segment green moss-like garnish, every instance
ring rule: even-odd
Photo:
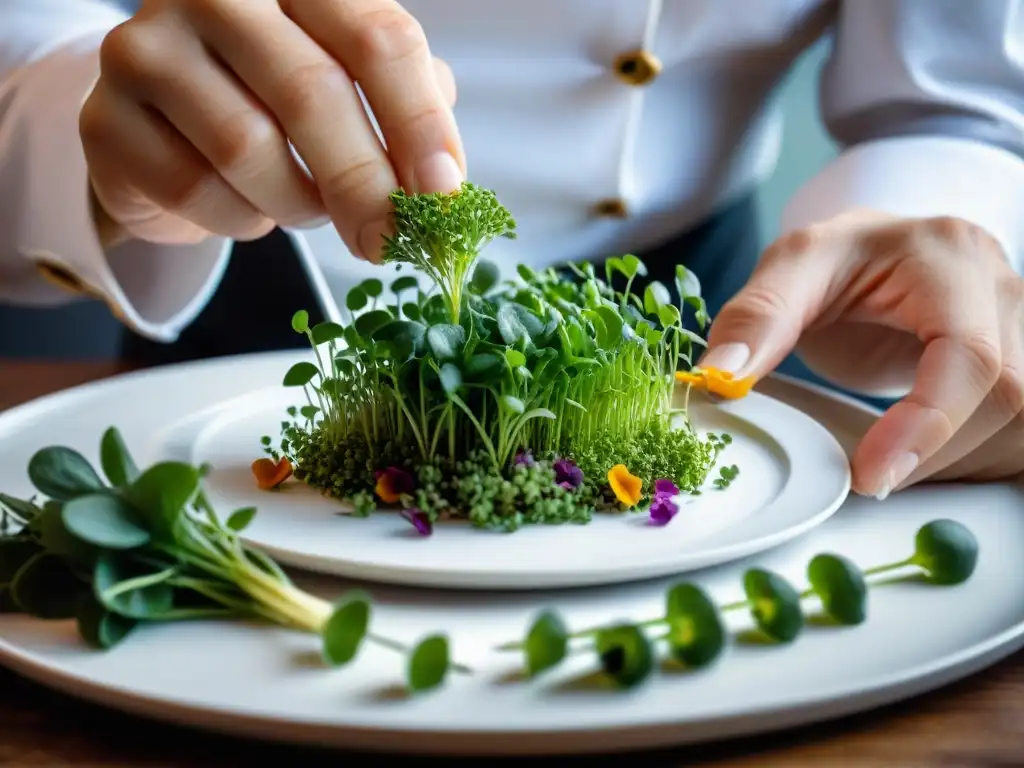
[[[265,452],[291,460],[297,478],[338,498],[351,501],[361,515],[369,512],[379,473],[389,467],[402,467],[416,479],[415,490],[405,493],[400,502],[430,517],[461,516],[481,526],[514,529],[525,523],[585,522],[596,509],[613,506],[605,479],[608,468],[621,462],[643,481],[646,494],[658,478],[670,479],[683,491],[696,491],[705,482],[723,445],[718,437],[699,437],[686,420],[686,409],[672,409],[676,370],[690,367],[694,345],[705,342],[683,324],[683,308],[693,307],[701,331],[709,322],[696,277],[680,265],[675,273],[680,302],[673,304],[665,286],[652,282],[641,295],[630,290],[636,278],[647,274],[644,264],[632,254],[608,260],[602,280],[590,264],[567,265],[575,280],[553,269],[538,271],[519,265],[519,280],[500,285],[496,266],[478,259],[480,249],[497,237],[515,237],[515,221],[490,192],[467,183],[455,194],[393,195],[396,235],[385,244],[384,261],[412,266],[431,283],[423,287],[415,276],[401,276],[391,284],[389,297],[378,279],[365,280],[345,297],[351,320],[346,326],[326,321],[310,329],[305,311],[293,318],[293,330],[309,337],[317,362],[297,362],[284,377],[285,386],[304,388],[308,402],[283,423],[279,450],[264,437]],[[558,479],[557,460],[570,461],[583,475],[570,483]],[[527,466],[514,459],[523,450],[538,458]],[[619,291],[612,283],[616,275],[626,286]]]

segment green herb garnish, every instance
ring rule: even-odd
[[[46,500],[22,500],[0,494],[0,596],[11,609],[44,619],[76,619],[81,636],[92,646],[107,650],[124,640],[138,624],[203,619],[254,619],[322,636],[322,656],[330,667],[350,664],[367,641],[410,655],[407,684],[414,691],[440,684],[451,666],[446,644],[430,637],[414,648],[371,632],[371,598],[364,591],[352,591],[333,604],[300,590],[270,557],[243,544],[239,535],[257,514],[255,508],[242,508],[221,521],[202,491],[203,470],[180,462],[161,462],[139,472],[117,429],[111,428],[102,437],[100,455],[105,482],[84,456],[69,447],[55,446],[39,450],[28,463],[29,479]]]
[[[935,585],[950,586],[963,583],[973,575],[978,560],[979,544],[969,529],[954,520],[939,519],[922,526],[915,536],[915,552],[906,559],[862,570],[846,557],[831,553],[818,554],[808,563],[807,576],[810,586],[801,592],[778,573],[759,568],[747,569],[742,580],[745,600],[718,606],[701,586],[687,582],[676,583],[667,590],[664,615],[640,622],[618,623],[571,632],[561,617],[551,609],[544,610],[531,624],[523,640],[502,644],[497,650],[523,653],[526,671],[531,677],[554,668],[573,652],[592,651],[602,671],[622,687],[633,687],[649,677],[655,669],[652,649],[661,641],[674,661],[692,669],[709,666],[723,655],[729,638],[723,616],[734,611],[747,611],[761,640],[778,645],[792,644],[805,630],[807,623],[802,602],[817,597],[823,616],[836,625],[849,626],[861,624],[867,619],[869,577],[905,570]],[[875,582],[874,586],[893,583],[892,579]],[[654,629],[653,638],[646,633]]]
[[[588,263],[538,271],[519,265],[517,281],[499,285],[498,270],[478,254],[495,237],[514,237],[515,222],[493,194],[467,183],[455,194],[393,195],[396,235],[386,243],[384,261],[410,265],[419,273],[395,279],[388,297],[379,280],[364,281],[345,297],[351,320],[345,325],[328,322],[310,328],[305,311],[296,313],[292,329],[308,338],[317,360],[296,362],[283,377],[284,386],[304,389],[307,404],[291,408],[279,442],[265,436],[262,449],[276,461],[284,457],[295,467],[295,477],[368,513],[367,493],[425,516],[432,522],[443,516],[463,517],[480,527],[511,531],[526,523],[587,522],[595,510],[617,508],[606,479],[608,468],[621,463],[643,480],[646,495],[657,479],[669,479],[685,493],[701,488],[727,441],[720,436],[700,437],[688,421],[686,405],[674,408],[675,372],[691,365],[694,347],[705,341],[683,323],[684,307],[695,308],[700,331],[709,322],[696,278],[684,266],[677,267],[678,304],[660,282],[648,285],[641,295],[631,288],[647,268],[633,255],[608,260],[603,280]],[[381,474],[401,470],[416,480],[413,488],[394,493],[380,486]],[[559,462],[570,462],[581,474],[577,483],[560,478]]]

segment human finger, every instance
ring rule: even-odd
[[[262,214],[281,226],[298,226],[327,216],[315,185],[294,159],[287,140],[274,119],[242,83],[217,62],[178,16],[165,13],[125,27],[108,42],[108,77],[137,101],[160,112],[203,155],[224,180]]]
[[[202,231],[238,239],[252,239],[270,231],[274,226],[223,180],[196,149],[159,115],[147,111],[124,95],[114,91],[101,81],[95,87],[80,112],[79,127],[90,177],[96,197],[110,216],[126,231],[145,240],[169,243],[188,243],[202,240]]]
[[[259,0],[245,3],[223,0],[219,2],[187,6],[190,20],[203,40],[271,111],[284,130],[315,181],[322,201],[342,239],[353,254],[377,261],[390,210],[388,195],[398,187],[397,178],[351,79],[344,69],[282,11],[278,3]]]
[[[708,337],[708,350],[698,365],[729,371],[737,377],[760,377],[775,368],[794,348],[803,330],[815,320],[823,310],[836,269],[835,245],[825,240],[816,241],[808,231],[798,231],[779,239],[766,250],[746,285],[724,306],[714,319]]]
[[[991,297],[986,295],[984,280],[937,269],[933,266],[921,275],[922,283],[914,288],[918,299],[934,309],[937,314],[915,330],[925,345],[912,388],[908,395],[889,408],[865,435],[853,458],[854,490],[883,499],[893,490],[905,482],[912,472],[938,452],[968,421],[990,394],[1002,371],[1003,355],[997,310]]]
[[[464,156],[453,114],[439,83],[428,42],[421,25],[394,0],[323,0],[313,3],[292,1],[285,4],[286,13],[345,68],[364,93],[380,129],[399,182],[404,188],[420,192],[448,192],[457,188],[464,177]]]

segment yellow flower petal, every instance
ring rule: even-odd
[[[738,380],[732,373],[714,368],[701,368],[686,372],[676,372],[676,379],[681,382],[689,384],[709,393],[725,399],[740,399],[749,394],[756,381],[755,377],[749,376]]]
[[[608,482],[617,499],[624,505],[630,508],[636,506],[640,501],[642,490],[642,483],[641,479],[631,474],[624,464],[617,464],[608,471]]]

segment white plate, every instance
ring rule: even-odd
[[[532,684],[510,679],[517,660],[488,651],[495,643],[519,637],[533,614],[546,606],[559,610],[574,628],[621,618],[643,618],[661,609],[665,581],[545,593],[526,592],[487,594],[371,586],[377,631],[411,641],[430,631],[448,630],[456,658],[475,667],[474,677],[454,677],[447,686],[418,700],[402,700],[395,687],[403,678],[402,658],[369,646],[349,668],[328,671],[316,666],[317,640],[285,631],[228,623],[154,626],[107,654],[84,649],[71,625],[0,615],[0,663],[61,692],[153,718],[252,737],[344,748],[416,753],[505,755],[597,752],[669,746],[751,734],[815,722],[873,708],[950,683],[1006,656],[1024,643],[1024,489],[992,483],[984,486],[925,488],[895,495],[880,503],[851,496],[836,515],[805,536],[763,554],[693,575],[721,602],[738,598],[743,568],[755,564],[774,569],[799,582],[808,558],[821,550],[839,551],[866,565],[904,557],[916,527],[935,517],[951,516],[970,526],[982,544],[978,570],[969,582],[953,589],[898,584],[872,591],[868,622],[854,629],[812,628],[788,648],[733,645],[715,667],[696,674],[659,674],[640,690],[615,694],[576,680],[590,668],[585,657]],[[0,488],[19,495],[30,491],[24,469],[31,452],[44,445],[66,443],[96,461],[99,435],[109,423],[119,424],[142,464],[168,457],[153,450],[182,419],[253,387],[273,386],[293,358],[270,354],[141,373],[61,393],[0,415]],[[848,450],[872,414],[806,388],[795,388],[773,380],[762,383],[776,397],[799,403],[830,429]],[[329,598],[350,585],[318,577],[302,584]]]
[[[394,584],[469,589],[561,588],[618,583],[684,572],[734,560],[784,543],[820,524],[839,508],[850,489],[849,461],[834,437],[816,421],[787,405],[755,392],[744,400],[718,405],[691,395],[692,420],[700,432],[727,432],[734,440],[720,456],[720,464],[736,464],[741,472],[728,489],[715,491],[709,482],[702,496],[680,496],[681,512],[665,527],[650,526],[646,513],[598,513],[586,525],[526,526],[512,533],[483,530],[462,521],[439,523],[430,537],[422,537],[397,512],[380,511],[367,518],[351,517],[348,507],[293,479],[273,493],[257,490],[251,470],[252,461],[261,456],[260,437],[275,436],[288,406],[297,404],[295,390],[276,387],[228,402],[197,434],[189,461],[213,467],[205,486],[213,507],[224,512],[247,506],[258,506],[257,518],[245,532],[245,540],[286,564],[329,574]],[[175,432],[175,442],[182,443],[184,428]]]

